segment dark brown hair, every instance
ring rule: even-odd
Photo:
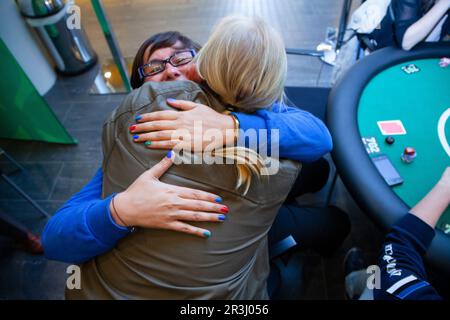
[[[139,78],[138,68],[143,65],[147,61],[143,61],[145,52],[148,47],[151,46],[149,56],[151,56],[156,50],[173,46],[179,40],[183,45],[183,49],[191,49],[200,50],[201,46],[197,43],[187,37],[176,31],[170,31],[168,32],[158,33],[154,35],[149,38],[142,44],[137,53],[134,59],[131,76],[130,82],[133,89],[139,88],[143,84],[143,80]]]

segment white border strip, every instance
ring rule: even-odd
[[[448,108],[441,116],[438,122],[438,128],[437,126],[439,139],[445,151],[450,158],[450,146],[447,140],[445,133],[445,125],[447,121],[450,116],[450,108]]]
[[[401,287],[408,283],[413,281],[417,279],[414,275],[411,275],[407,277],[400,280],[393,285],[388,289],[386,291],[391,294]]]

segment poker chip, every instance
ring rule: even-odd
[[[407,65],[402,67],[401,69],[407,74],[413,74],[418,72],[421,70],[414,64],[409,64]]]
[[[405,147],[404,153],[411,156],[411,155],[415,155],[416,153],[415,149],[411,147],[407,147],[406,149]]]
[[[413,162],[417,155],[415,149],[411,147],[406,147],[404,151],[401,155],[401,160],[406,163],[410,163]]]
[[[450,64],[450,58],[448,57],[444,57],[440,59],[439,63],[440,67],[445,68],[449,66]]]
[[[392,145],[395,141],[394,137],[390,136],[388,136],[387,138],[386,136],[385,142],[390,145]]]

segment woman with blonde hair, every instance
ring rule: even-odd
[[[67,290],[66,297],[70,299],[267,299],[266,281],[269,273],[267,235],[279,208],[286,197],[301,167],[297,161],[280,160],[277,174],[259,178],[267,170],[264,158],[252,151],[238,146],[226,145],[213,150],[214,155],[235,160],[233,164],[194,164],[185,163],[172,167],[161,181],[180,186],[221,194],[224,202],[228,204],[226,223],[209,226],[212,233],[207,241],[182,233],[142,228],[138,216],[126,209],[125,196],[129,196],[133,187],[132,182],[162,157],[164,152],[146,148],[141,144],[136,144],[127,130],[139,114],[169,109],[167,99],[189,100],[208,105],[216,111],[224,112],[231,107],[238,111],[252,112],[259,108],[267,108],[278,101],[282,101],[287,65],[283,42],[279,34],[262,20],[239,17],[226,17],[216,26],[210,38],[196,57],[191,79],[196,79],[199,83],[190,81],[164,82],[148,82],[128,95],[120,107],[113,112],[104,125],[103,138],[104,161],[103,166],[103,196],[119,193],[112,199],[113,215],[126,227],[135,227],[134,232],[120,241],[115,248],[81,265],[81,289]],[[175,198],[172,209],[180,209]],[[171,159],[176,157],[172,151],[167,155]],[[207,226],[206,221],[197,226]]]

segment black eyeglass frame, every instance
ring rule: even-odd
[[[176,52],[166,59],[162,60],[159,61],[164,64],[164,68],[160,71],[153,73],[149,74],[145,74],[144,69],[146,67],[152,64],[152,62],[145,64],[137,68],[141,81],[142,80],[146,77],[155,75],[164,71],[167,63],[171,64],[174,68],[175,67],[181,66],[187,64],[193,60],[181,64],[175,65],[170,61],[175,55],[185,52],[189,52],[192,54],[192,58],[194,58],[197,52],[193,49],[186,49],[188,50],[184,50],[178,51]]]

